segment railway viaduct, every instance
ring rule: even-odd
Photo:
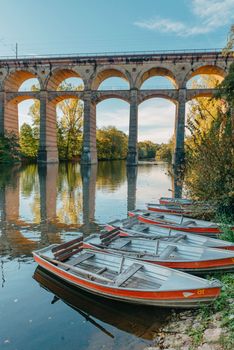
[[[18,135],[18,103],[28,99],[38,99],[40,103],[40,141],[38,162],[58,162],[58,156],[56,136],[56,104],[64,99],[73,98],[81,99],[84,103],[83,150],[81,160],[82,164],[92,164],[97,163],[96,136],[96,107],[99,102],[109,98],[118,98],[128,102],[130,106],[129,127],[129,137],[127,165],[137,165],[138,113],[138,107],[141,102],[154,97],[166,98],[176,104],[176,110],[174,130],[175,138],[174,165],[179,164],[183,160],[184,150],[185,108],[186,102],[194,98],[202,96],[212,96],[216,89],[187,89],[187,82],[196,75],[205,74],[215,75],[221,79],[227,74],[230,65],[234,60],[232,55],[224,57],[220,51],[208,52],[204,51],[190,52],[159,52],[151,53],[83,55],[37,57],[22,57],[17,59],[7,58],[0,59],[0,134],[12,132]],[[141,89],[142,83],[154,76],[162,76],[168,78],[173,83],[174,89]],[[106,78],[119,77],[128,82],[129,90],[99,90],[100,85]],[[59,91],[59,86],[66,78],[78,77],[83,80],[84,89],[80,91]],[[40,91],[18,91],[22,83],[31,78],[37,78],[40,86]]]

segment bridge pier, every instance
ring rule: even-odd
[[[136,166],[138,162],[138,152],[137,148],[138,134],[138,105],[137,96],[138,94],[136,89],[130,91],[130,109],[129,130],[128,150],[127,159],[127,165],[130,166]]]
[[[81,164],[96,164],[97,162],[97,158],[96,137],[96,104],[92,101],[90,93],[87,93],[84,99],[84,115],[83,136],[83,146],[81,160]]]
[[[54,163],[58,162],[57,136],[56,125],[56,105],[48,101],[48,95],[47,91],[41,91],[40,94],[40,140],[38,156],[38,163]]]
[[[131,211],[136,209],[136,194],[137,182],[137,178],[138,168],[136,167],[127,167],[127,211]]]
[[[97,164],[92,164],[94,165],[82,165],[81,168],[82,185],[83,199],[83,224],[82,231],[85,233],[89,233],[91,232],[91,228],[94,227],[95,215],[95,211],[96,191],[97,169]]]
[[[0,135],[4,135],[4,108],[5,98],[5,94],[4,92],[0,92]]]
[[[185,117],[186,95],[186,89],[179,89],[178,94],[178,101],[176,107],[175,128],[175,133],[174,131],[175,139],[175,144],[173,160],[173,166],[176,168],[180,167],[183,164],[184,160],[184,147],[185,125]]]

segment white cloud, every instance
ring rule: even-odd
[[[173,134],[174,130],[175,112],[175,106],[171,103],[162,99],[157,99],[156,102],[153,98],[152,100],[147,101],[139,106],[138,119],[138,140],[141,141],[146,140],[150,140],[157,143],[166,142],[170,139]],[[97,126],[100,128],[104,126],[113,125],[128,134],[129,122],[129,108],[116,108],[115,111],[108,111],[104,109],[100,108],[97,111]]]
[[[174,21],[168,18],[163,18],[157,17],[153,19],[149,20],[145,20],[139,21],[134,23],[136,26],[150,30],[156,31],[160,31],[164,33],[173,33],[179,36],[183,37],[201,34],[205,34],[211,32],[220,27],[222,27],[230,23],[234,17],[234,0],[191,0],[191,12],[195,15],[196,23],[193,27],[191,24],[187,24],[180,21]]]

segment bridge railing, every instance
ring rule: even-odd
[[[149,55],[165,55],[186,54],[209,53],[221,53],[223,49],[219,48],[212,48],[208,49],[191,49],[169,50],[160,50],[138,51],[133,51],[111,52],[87,53],[75,53],[53,54],[33,54],[19,55],[16,57],[15,55],[9,56],[0,56],[0,60],[7,60],[18,59],[16,60],[25,59],[44,59],[51,58],[55,59],[64,58],[74,58],[78,57],[83,58],[91,58],[106,57],[119,56],[117,57],[126,56]]]

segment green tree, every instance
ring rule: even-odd
[[[21,154],[20,152],[19,141],[17,137],[14,133],[6,133],[4,136],[0,134],[0,163],[8,163],[19,162],[20,160]]]
[[[115,159],[124,159],[127,157],[128,139],[127,135],[113,126],[108,126],[97,130],[97,145],[98,159],[108,160]]]
[[[40,124],[40,101],[36,99],[35,99],[33,104],[30,107],[28,115],[32,117],[33,125],[35,127],[39,128]],[[37,91],[39,90],[39,86],[35,85],[33,85],[31,89],[33,91]]]
[[[146,158],[150,159],[154,159],[156,155],[156,152],[158,148],[158,145],[148,140],[144,141],[138,142],[138,155],[139,159],[146,159]]]
[[[20,131],[20,136],[19,141],[20,147],[22,154],[23,157],[28,158],[34,161],[37,157],[39,144],[38,135],[38,129],[37,127],[33,128],[29,125],[25,123],[21,126]]]
[[[83,121],[83,103],[78,99],[66,99],[58,103],[57,108],[58,112],[57,123],[57,138],[58,146],[59,158],[63,160],[71,160],[79,158],[81,153],[82,143]],[[34,128],[38,128],[38,132],[39,134],[40,114],[40,102],[36,99],[30,109],[29,113],[33,120],[33,124]],[[58,90],[63,91],[68,91],[73,90],[78,91],[82,90],[83,86],[79,86],[76,88],[71,84],[64,82],[59,86]],[[32,89],[37,90],[36,85]]]
[[[172,159],[174,148],[174,137],[172,137],[168,143],[163,143],[159,145],[159,148],[157,152],[157,159],[163,161],[170,163],[172,163]]]

